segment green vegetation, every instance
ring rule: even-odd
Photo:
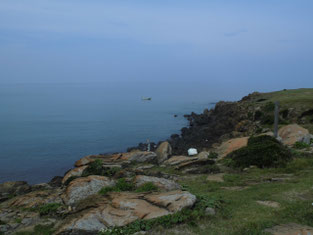
[[[22,219],[20,218],[16,218],[15,221],[15,223],[20,224],[22,221]]]
[[[104,187],[98,192],[100,193],[98,194],[105,195],[109,192],[114,192],[129,191],[133,191],[135,189],[135,185],[133,183],[127,182],[125,178],[119,178],[115,186],[109,187]]]
[[[99,234],[104,235],[117,235],[124,234],[122,235],[132,234],[139,231],[147,231],[159,226],[161,226],[164,228],[169,228],[176,224],[187,223],[195,227],[195,222],[202,218],[209,217],[205,215],[205,210],[207,207],[220,208],[222,201],[218,198],[210,197],[202,195],[197,197],[197,201],[194,207],[189,209],[184,209],[174,214],[170,215],[163,216],[155,219],[147,220],[138,220],[126,226],[122,227],[115,227],[100,232]]]
[[[140,186],[136,189],[136,192],[148,192],[157,191],[158,189],[158,187],[151,182],[148,182]]]
[[[56,203],[49,203],[40,207],[39,208],[38,210],[41,216],[55,213],[61,205],[62,204]]]
[[[298,149],[302,149],[310,147],[310,145],[303,142],[297,142],[294,144],[294,148]]]
[[[275,106],[274,102],[268,102],[268,104],[267,102],[263,108],[264,111],[267,112],[274,112],[275,108]]]
[[[278,224],[293,223],[297,223],[310,226],[313,226],[313,209],[312,205],[313,197],[312,181],[313,175],[313,161],[312,156],[309,158],[297,158],[287,163],[285,167],[277,168],[258,168],[250,169],[248,172],[227,174],[224,177],[224,182],[214,182],[206,180],[207,175],[200,175],[197,177],[188,179],[184,178],[180,183],[193,194],[199,194],[214,198],[220,198],[224,203],[220,205],[216,215],[208,219],[203,217],[196,222],[198,226],[183,226],[185,227],[174,226],[173,230],[169,229],[155,228],[153,231],[166,234],[177,233],[191,233],[203,235],[207,234],[218,235],[240,235],[245,234],[257,235],[266,234],[263,230]],[[273,208],[261,205],[255,202],[259,200],[264,201],[274,201],[280,204],[280,208]],[[272,182],[268,179],[275,178],[286,177],[286,180]],[[283,175],[287,173],[294,173],[294,175]],[[231,187],[236,187],[239,189],[231,189]]]
[[[232,160],[228,163],[231,166],[238,168],[244,168],[249,166],[254,165],[260,168],[269,167],[277,167],[285,165],[289,161],[291,160],[292,156],[290,151],[278,141],[274,138],[270,136],[265,135],[261,136],[255,137],[250,137],[248,141],[248,145],[229,154],[225,157]]]
[[[218,158],[218,154],[215,152],[210,152],[208,158],[210,159],[214,159]]]
[[[53,228],[53,225],[47,226],[41,225],[37,225],[33,228],[35,229],[32,231],[17,232],[15,235],[52,235],[54,231],[52,228]]]
[[[83,171],[82,176],[83,177],[85,177],[91,175],[98,175],[112,177],[118,172],[120,171],[120,168],[114,167],[116,168],[105,168],[103,165],[103,161],[100,159],[96,159],[95,161],[91,162],[87,168]]]

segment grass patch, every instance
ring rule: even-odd
[[[56,213],[58,209],[61,205],[62,204],[56,203],[49,203],[40,207],[39,208],[38,210],[41,216],[51,214]]]
[[[133,191],[135,189],[135,185],[133,183],[127,182],[125,178],[119,178],[115,186],[109,187],[103,187],[98,193],[101,195],[105,195],[109,192],[114,192],[129,191]]]
[[[53,229],[53,225],[47,226],[41,225],[37,225],[33,228],[35,229],[32,231],[17,232],[15,235],[52,235],[54,231]]]
[[[310,147],[310,145],[303,142],[296,142],[293,147],[297,149],[302,149]]]
[[[158,189],[158,187],[154,184],[152,182],[148,182],[146,183],[145,183],[137,188],[136,191],[137,192],[148,192],[157,191]]]

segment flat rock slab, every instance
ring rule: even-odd
[[[244,186],[232,186],[230,187],[220,187],[223,189],[233,191],[239,191],[244,190],[250,187]]]
[[[90,164],[92,162],[98,159],[102,160],[104,165],[111,165],[127,163],[131,162],[148,163],[152,163],[156,161],[157,157],[156,153],[152,152],[144,151],[132,151],[134,152],[121,153],[109,155],[90,155],[86,156],[75,162],[75,166],[78,167]]]
[[[289,224],[279,225],[269,229],[267,229],[264,231],[270,233],[273,235],[312,235],[313,233],[313,227],[292,223]]]
[[[168,179],[155,177],[142,175],[138,175],[137,177],[136,175],[135,181],[136,187],[139,187],[145,184],[146,183],[150,182],[152,183],[159,188],[167,191],[181,189],[180,185],[173,181]]]
[[[207,177],[208,182],[209,181],[220,182],[224,182],[224,179],[223,178],[225,174],[224,173],[220,173],[218,174],[212,174]]]
[[[1,204],[3,208],[10,208],[14,207],[19,208],[33,208],[49,203],[62,203],[62,200],[60,196],[62,192],[60,189],[54,189],[52,190],[36,191],[28,193],[27,194],[15,197]]]
[[[129,192],[115,193],[110,193],[105,197],[100,197],[98,202],[96,202],[97,206],[78,212],[65,220],[58,230],[56,234],[77,234],[92,233],[96,233],[101,229],[105,229],[109,227],[120,226],[124,226],[139,219],[151,219],[177,212],[184,208],[192,207],[196,201],[196,197],[188,192],[177,190],[175,191],[149,194],[145,193],[135,193]]]
[[[258,204],[274,208],[279,208],[280,206],[281,205],[277,202],[271,201],[257,201]]]

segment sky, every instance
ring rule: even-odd
[[[250,90],[270,90],[288,88],[313,87],[313,0],[307,0],[239,0],[235,1],[231,0],[163,0],[153,1],[135,0],[129,1],[121,0],[0,0],[0,83],[104,82],[167,83],[181,83],[211,86],[223,86],[234,87]]]

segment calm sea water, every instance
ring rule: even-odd
[[[204,108],[212,107],[211,100],[205,90],[190,91],[186,89],[179,89],[175,86],[154,85],[106,83],[82,84],[30,84],[0,85],[0,182],[12,180],[25,180],[31,183],[46,182],[56,175],[63,175],[73,164],[77,159],[89,154],[124,151],[128,147],[136,145],[149,139],[156,142],[167,138],[174,133],[178,133],[181,128],[187,124],[182,115],[192,112],[202,112]],[[152,101],[142,101],[141,96],[152,96]],[[174,118],[175,113],[178,117]]]

